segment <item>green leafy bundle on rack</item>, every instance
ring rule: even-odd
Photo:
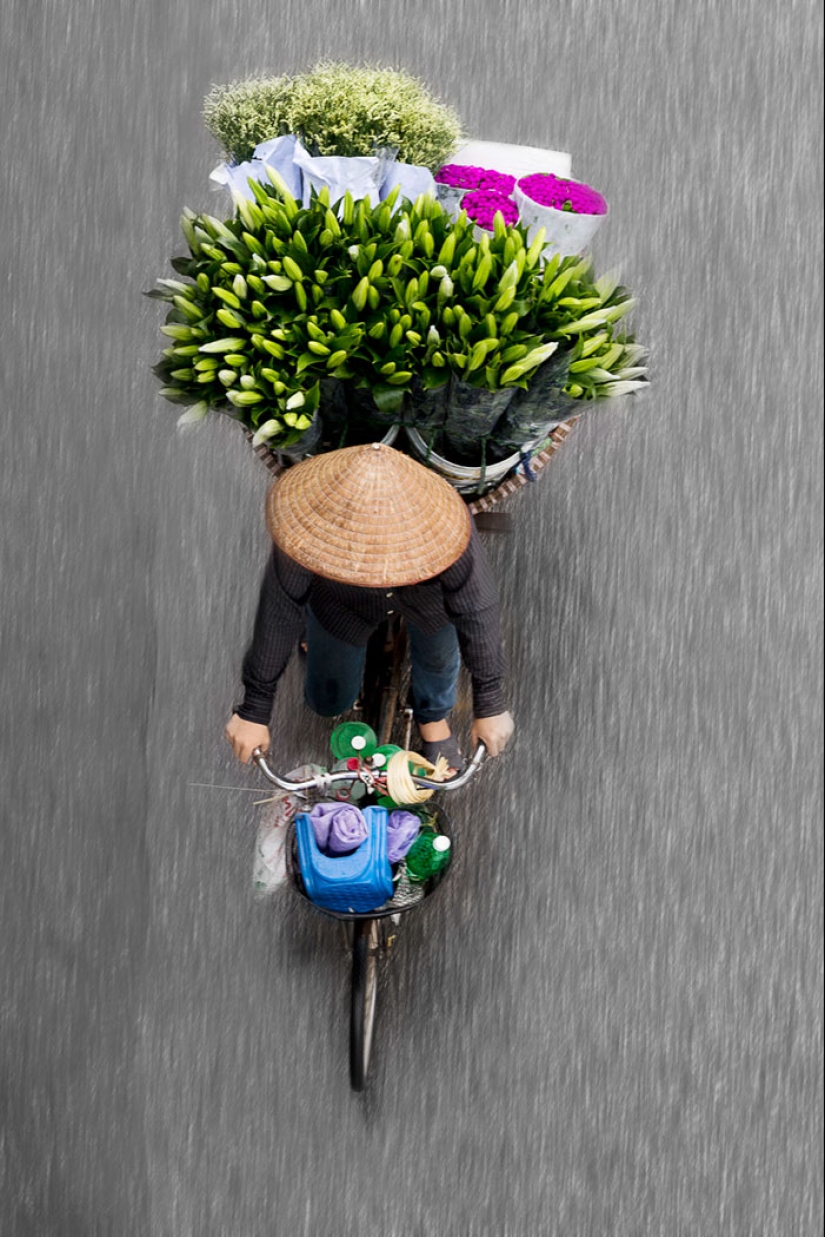
[[[183,421],[201,420],[212,409],[229,412],[255,433],[255,441],[288,448],[310,427],[319,408],[324,416],[334,387],[346,389],[346,403],[358,402],[360,417],[377,428],[393,419],[421,425],[449,422],[453,403],[453,433],[466,443],[489,435],[510,402],[500,391],[515,396],[507,416],[507,442],[534,427],[535,416],[526,403],[532,391],[563,391],[568,402],[634,390],[643,382],[642,349],[627,335],[613,337],[614,325],[634,303],[615,280],[592,281],[589,260],[555,258],[542,269],[540,235],[528,247],[525,230],[497,219],[493,235],[478,235],[463,213],[454,222],[435,199],[400,200],[396,191],[376,206],[349,196],[332,205],[325,189],[305,209],[290,196],[275,172],[269,185],[250,180],[254,202],[236,195],[236,215],[227,221],[185,210],[180,222],[189,252],[171,262],[180,280],[160,280],[152,294],[170,304],[163,332],[170,340],[156,369],[165,398],[187,407]]]
[[[258,77],[214,87],[204,101],[203,120],[226,154],[239,163],[251,158],[255,145],[283,134],[296,134],[313,156],[371,156],[381,149],[397,150],[398,161],[427,167],[434,171],[444,163],[459,144],[462,134],[460,121],[453,110],[438,101],[421,81],[404,70],[382,67],[361,67],[325,60],[306,72],[292,77]]]

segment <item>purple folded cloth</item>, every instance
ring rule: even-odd
[[[330,855],[342,855],[356,850],[368,836],[368,828],[366,820],[360,809],[350,804],[342,803],[318,803],[309,812],[310,819],[318,846],[324,852]]]
[[[418,816],[405,810],[399,809],[390,812],[388,819],[388,859],[391,864],[395,863],[405,856],[419,832],[421,822]]]

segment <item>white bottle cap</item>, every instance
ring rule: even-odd
[[[351,745],[354,750],[359,751],[366,746],[366,740],[364,736],[360,735],[355,735],[351,740]]]
[[[386,757],[385,753],[375,752],[372,758],[372,762],[373,766],[379,768],[383,767],[386,762]]]
[[[433,849],[438,852],[445,852],[450,849],[451,843],[449,838],[443,835],[438,835],[433,840]]]

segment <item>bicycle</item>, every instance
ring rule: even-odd
[[[349,1039],[349,1068],[351,1088],[357,1092],[364,1089],[371,1059],[376,1018],[379,960],[393,946],[402,914],[423,904],[437,889],[449,868],[415,887],[401,879],[391,899],[382,906],[364,913],[344,913],[309,904],[318,912],[345,925],[351,956]],[[413,713],[404,700],[407,687],[406,633],[403,621],[396,616],[376,630],[368,645],[362,695],[358,709],[382,746],[401,738],[398,746],[408,751]],[[290,781],[273,772],[259,748],[252,757],[264,776],[280,789],[306,797],[340,793],[360,782],[366,789],[367,799],[387,791],[382,766],[369,757],[348,762],[358,766],[337,770],[300,781]],[[484,762],[486,751],[481,743],[464,771],[445,783],[414,775],[413,782],[419,788],[451,793],[467,785]],[[286,844],[287,864],[291,885],[301,897],[309,901],[300,876],[294,821],[290,823]],[[440,805],[437,810],[439,832],[449,834],[447,817]]]

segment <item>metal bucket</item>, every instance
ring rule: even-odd
[[[523,454],[531,451],[535,443],[526,444],[521,450],[503,460],[492,463],[485,466],[466,466],[455,463],[441,456],[429,449],[426,440],[414,428],[407,426],[405,431],[413,453],[424,463],[442,476],[460,493],[466,495],[480,495],[495,487],[520,465]]]

